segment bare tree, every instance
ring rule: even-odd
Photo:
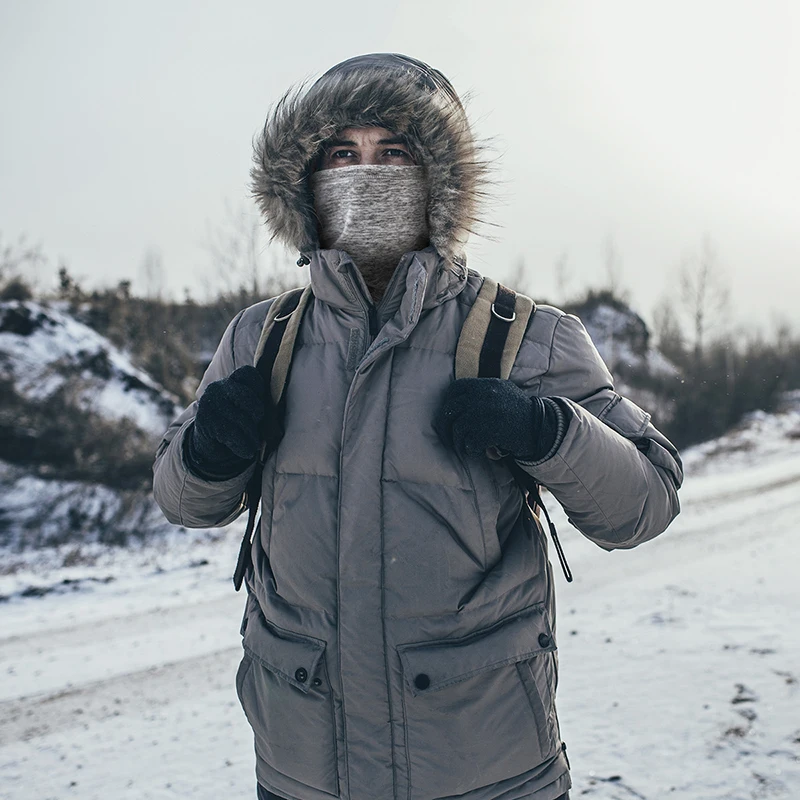
[[[164,293],[165,274],[164,272],[163,257],[160,250],[155,247],[150,247],[145,253],[140,268],[140,272],[142,276],[144,285],[144,296],[149,299],[154,300],[162,300]]]
[[[508,283],[509,287],[520,293],[533,297],[529,271],[527,269],[524,257],[520,255],[514,263],[514,267],[508,277]]]
[[[656,338],[657,347],[667,358],[677,363],[681,362],[685,349],[685,338],[683,329],[681,325],[679,312],[676,308],[674,294],[665,294],[654,308],[653,315],[653,328]]]
[[[623,287],[623,260],[612,235],[608,234],[605,241],[604,248],[604,265],[605,271],[606,287],[614,297],[621,299],[625,302],[629,302],[629,293]]]
[[[682,259],[680,269],[680,296],[685,312],[689,317],[693,334],[693,347],[696,359],[702,358],[708,336],[711,331],[721,328],[724,323],[729,305],[729,291],[724,281],[724,274],[710,236],[706,234],[703,238],[700,252],[686,255]]]
[[[254,302],[308,282],[308,271],[306,267],[298,268],[276,247],[268,247],[265,242],[262,225],[257,215],[242,208],[235,212],[226,204],[227,217],[224,223],[214,228],[209,226],[206,248],[211,257],[213,275],[206,282],[206,290],[212,296],[221,290],[224,295],[240,298],[242,302]]]
[[[572,281],[573,274],[568,261],[568,254],[565,249],[557,258],[554,265],[556,287],[558,295],[557,302],[564,303],[568,301],[568,297],[569,287]]]
[[[27,242],[26,237],[22,234],[15,243],[4,242],[0,235],[0,294],[3,299],[30,299],[39,287],[42,268],[47,265],[47,257],[43,254],[41,244],[31,244]]]

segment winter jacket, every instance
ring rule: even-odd
[[[505,463],[488,457],[463,457],[444,445],[433,428],[435,413],[454,374],[455,350],[461,328],[482,284],[482,277],[433,245],[402,257],[371,324],[370,299],[362,277],[346,252],[305,246],[313,292],[300,327],[286,390],[285,435],[264,466],[261,522],[253,542],[242,631],[244,654],[236,680],[239,697],[255,736],[258,782],[269,791],[294,800],[409,800],[557,799],[571,787],[556,714],[557,652],[553,582],[545,537]],[[539,306],[532,317],[509,379],[532,395],[562,397],[569,427],[555,455],[539,463],[519,463],[563,505],[576,528],[604,549],[631,548],[661,533],[677,513],[682,470],[676,450],[652,425],[648,414],[615,392],[611,377],[579,320],[551,306]],[[193,404],[167,429],[154,466],[154,497],[172,523],[189,527],[225,526],[243,512],[243,494],[253,469],[219,482],[200,479],[187,468],[183,453],[197,404]],[[241,311],[228,327],[197,392],[252,360],[271,299]]]

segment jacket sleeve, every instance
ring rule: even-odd
[[[559,312],[554,327],[545,371],[523,382],[523,387],[543,397],[557,398],[566,418],[566,430],[560,445],[552,456],[536,463],[518,461],[519,465],[552,493],[565,509],[572,524],[587,537],[606,550],[633,547],[662,533],[679,512],[678,490],[683,480],[682,464],[676,448],[651,423],[649,414],[614,390],[612,377],[579,318]],[[534,352],[545,353],[544,343],[540,340],[526,343]],[[552,320],[552,310],[534,313],[547,313]]]
[[[228,326],[207,369],[197,390],[196,399],[168,428],[157,449],[154,465],[153,495],[169,522],[191,528],[220,527],[228,524],[238,517],[245,508],[245,489],[256,463],[234,478],[218,481],[209,481],[197,476],[188,469],[184,455],[184,446],[193,424],[198,400],[210,383],[228,376],[235,368],[234,349],[237,327],[244,312],[240,312]]]

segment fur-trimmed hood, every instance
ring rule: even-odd
[[[479,221],[479,202],[485,197],[488,165],[471,131],[464,108],[451,84],[442,73],[415,59],[396,54],[372,54],[354,57],[331,68],[309,87],[304,85],[290,89],[268,114],[265,124],[255,142],[251,187],[272,237],[303,253],[319,248],[318,225],[308,179],[324,142],[344,128],[377,125],[405,137],[419,164],[425,166],[429,188],[428,223],[431,244],[447,259],[461,261],[466,240]]]

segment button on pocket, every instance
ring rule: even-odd
[[[423,673],[419,673],[415,678],[414,683],[417,689],[423,690],[427,689],[430,685],[430,680],[429,676]]]

